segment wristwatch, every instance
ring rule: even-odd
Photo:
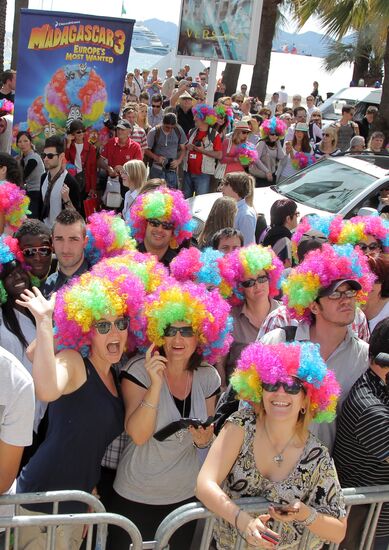
[[[310,513],[308,517],[305,520],[298,522],[302,525],[306,527],[310,526],[316,519],[318,515],[318,513],[316,509],[312,507],[310,507]]]

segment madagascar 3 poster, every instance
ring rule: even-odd
[[[21,13],[17,71],[18,76],[14,118],[14,135],[21,130],[29,130],[37,148],[41,149],[46,138],[54,134],[64,134],[71,121],[77,119],[82,120],[88,132],[90,141],[104,142],[105,125],[104,121],[110,112],[119,112],[132,35],[134,20],[57,12],[21,9]]]

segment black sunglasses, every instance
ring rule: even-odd
[[[41,155],[42,159],[45,159],[46,157],[51,160],[52,159],[56,156],[59,156],[59,154],[55,153],[42,153]]]
[[[94,326],[98,333],[102,335],[108,334],[112,328],[113,324],[119,331],[123,331],[127,329],[129,325],[129,320],[126,316],[122,318],[116,319],[113,323],[105,320],[94,323]]]
[[[244,288],[249,288],[254,286],[256,282],[259,284],[263,284],[267,282],[268,282],[269,278],[267,275],[261,275],[254,279],[249,279],[245,281],[242,281],[241,284]]]
[[[81,134],[85,133],[85,130],[79,130],[75,131],[75,134]]]
[[[168,230],[173,230],[174,228],[174,223],[170,222],[164,222],[157,219],[149,219],[148,222],[151,226],[157,228],[161,226],[162,226],[163,229]]]
[[[359,246],[362,251],[365,252],[368,250],[370,251],[374,251],[378,249],[381,249],[381,245],[380,244],[375,242],[368,245],[364,243],[360,243]]]
[[[27,258],[33,257],[37,255],[44,257],[49,257],[52,253],[52,248],[48,246],[42,246],[38,247],[29,247],[22,250],[23,256]]]
[[[262,388],[266,391],[272,393],[278,391],[281,385],[286,393],[292,395],[296,395],[304,388],[302,384],[298,380],[294,380],[292,384],[288,384],[285,382],[278,381],[274,383],[262,383]]]
[[[192,327],[190,326],[178,327],[170,325],[168,325],[164,331],[164,336],[167,337],[174,337],[179,332],[182,337],[190,337],[194,336],[194,332]]]

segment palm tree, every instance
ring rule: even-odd
[[[6,22],[7,0],[0,0],[0,72],[4,71],[4,46],[5,42]]]
[[[13,26],[12,43],[12,47],[11,68],[16,70],[17,62],[17,58],[19,38],[20,24],[20,9],[24,8],[28,8],[29,0],[15,0],[14,22]]]
[[[389,76],[389,0],[295,0],[297,16],[300,26],[304,25],[311,15],[317,15],[326,29],[326,33],[330,36],[340,39],[351,29],[361,30],[371,24],[377,25],[377,35],[385,45],[384,54],[384,74]],[[385,133],[389,136],[389,78],[385,78],[383,83],[381,103],[378,120],[378,124]]]
[[[236,92],[241,68],[240,64],[231,63],[227,63],[224,71],[223,78],[223,82],[226,87],[226,95],[231,95]]]

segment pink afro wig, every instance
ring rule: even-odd
[[[229,267],[229,265],[225,258],[224,254],[211,248],[207,248],[202,251],[194,247],[183,248],[177,256],[172,261],[170,265],[170,274],[177,280],[182,282],[191,281],[198,283],[203,283],[208,287],[212,286],[218,288],[223,298],[230,298],[232,295],[234,283],[233,277],[234,273]]]
[[[185,200],[181,191],[167,188],[161,188],[157,190],[149,193],[138,195],[130,210],[129,222],[134,238],[139,242],[143,242],[145,236],[148,219],[157,219],[163,221],[172,222],[174,226],[173,234],[170,243],[170,248],[177,248],[185,240],[191,238],[193,227],[189,205]]]
[[[20,226],[30,212],[28,208],[30,201],[26,194],[26,192],[16,185],[7,181],[0,183],[0,213],[4,214],[5,224],[5,230],[11,232],[15,232]]]
[[[263,140],[271,134],[275,134],[279,137],[284,137],[286,133],[287,129],[287,125],[284,121],[274,116],[269,119],[265,119],[262,123],[260,127],[260,135]]]
[[[232,327],[232,319],[229,315],[230,307],[226,301],[222,298],[217,290],[208,291],[204,285],[189,282],[179,283],[171,279],[166,285],[162,285],[156,292],[148,296],[145,303],[146,331],[144,337],[145,346],[153,343],[160,348],[164,343],[164,331],[171,324],[178,322],[185,322],[191,325],[198,338],[198,344],[197,353],[201,355],[203,359],[213,364],[221,357],[227,354],[232,341],[231,333]]]
[[[292,383],[294,378],[298,379],[302,384],[306,393],[310,414],[315,422],[331,422],[335,417],[337,400],[340,393],[340,387],[333,372],[328,369],[320,354],[319,345],[308,342],[294,342],[289,344],[283,343],[272,345],[264,345],[260,343],[252,343],[244,349],[231,378],[231,384],[237,392],[239,398],[254,403],[262,402],[263,390],[262,384],[273,384],[279,382]]]
[[[124,315],[129,317],[130,323],[128,331],[128,349],[134,350],[144,330],[142,312],[145,296],[144,286],[139,278],[123,267],[114,270],[114,279],[111,272],[107,267],[104,274],[98,275],[88,272],[73,280],[57,293],[54,315],[56,341],[59,349],[68,348],[75,349],[88,356],[94,331],[93,323],[109,315],[120,316]]]
[[[357,301],[361,303],[365,302],[367,294],[371,291],[375,278],[369,268],[366,256],[359,249],[355,249],[350,245],[337,245],[323,244],[322,249],[309,252],[302,263],[291,271],[287,278],[282,281],[281,286],[284,294],[283,299],[293,318],[312,322],[312,316],[309,305],[318,298],[320,288],[326,288],[335,281],[345,279],[357,280],[363,288],[357,293]]]
[[[354,245],[366,241],[368,236],[371,236],[380,241],[384,247],[389,246],[389,221],[377,215],[373,215],[371,216],[358,216],[354,217],[349,220],[345,220],[339,217],[335,218],[330,228],[330,233],[331,241],[340,244],[350,244]]]
[[[85,255],[89,263],[93,265],[104,258],[119,254],[126,250],[132,250],[136,248],[136,243],[131,237],[130,230],[125,221],[112,211],[101,211],[93,214],[88,218],[88,222],[86,226],[87,244],[85,250]]]
[[[224,268],[233,274],[234,288],[230,303],[236,305],[243,303],[244,299],[241,282],[249,278],[253,278],[257,277],[260,271],[266,271],[269,277],[269,295],[272,297],[278,295],[281,276],[283,269],[282,263],[270,247],[264,247],[260,245],[253,244],[248,246],[237,249],[224,257],[223,262],[228,265]]]

